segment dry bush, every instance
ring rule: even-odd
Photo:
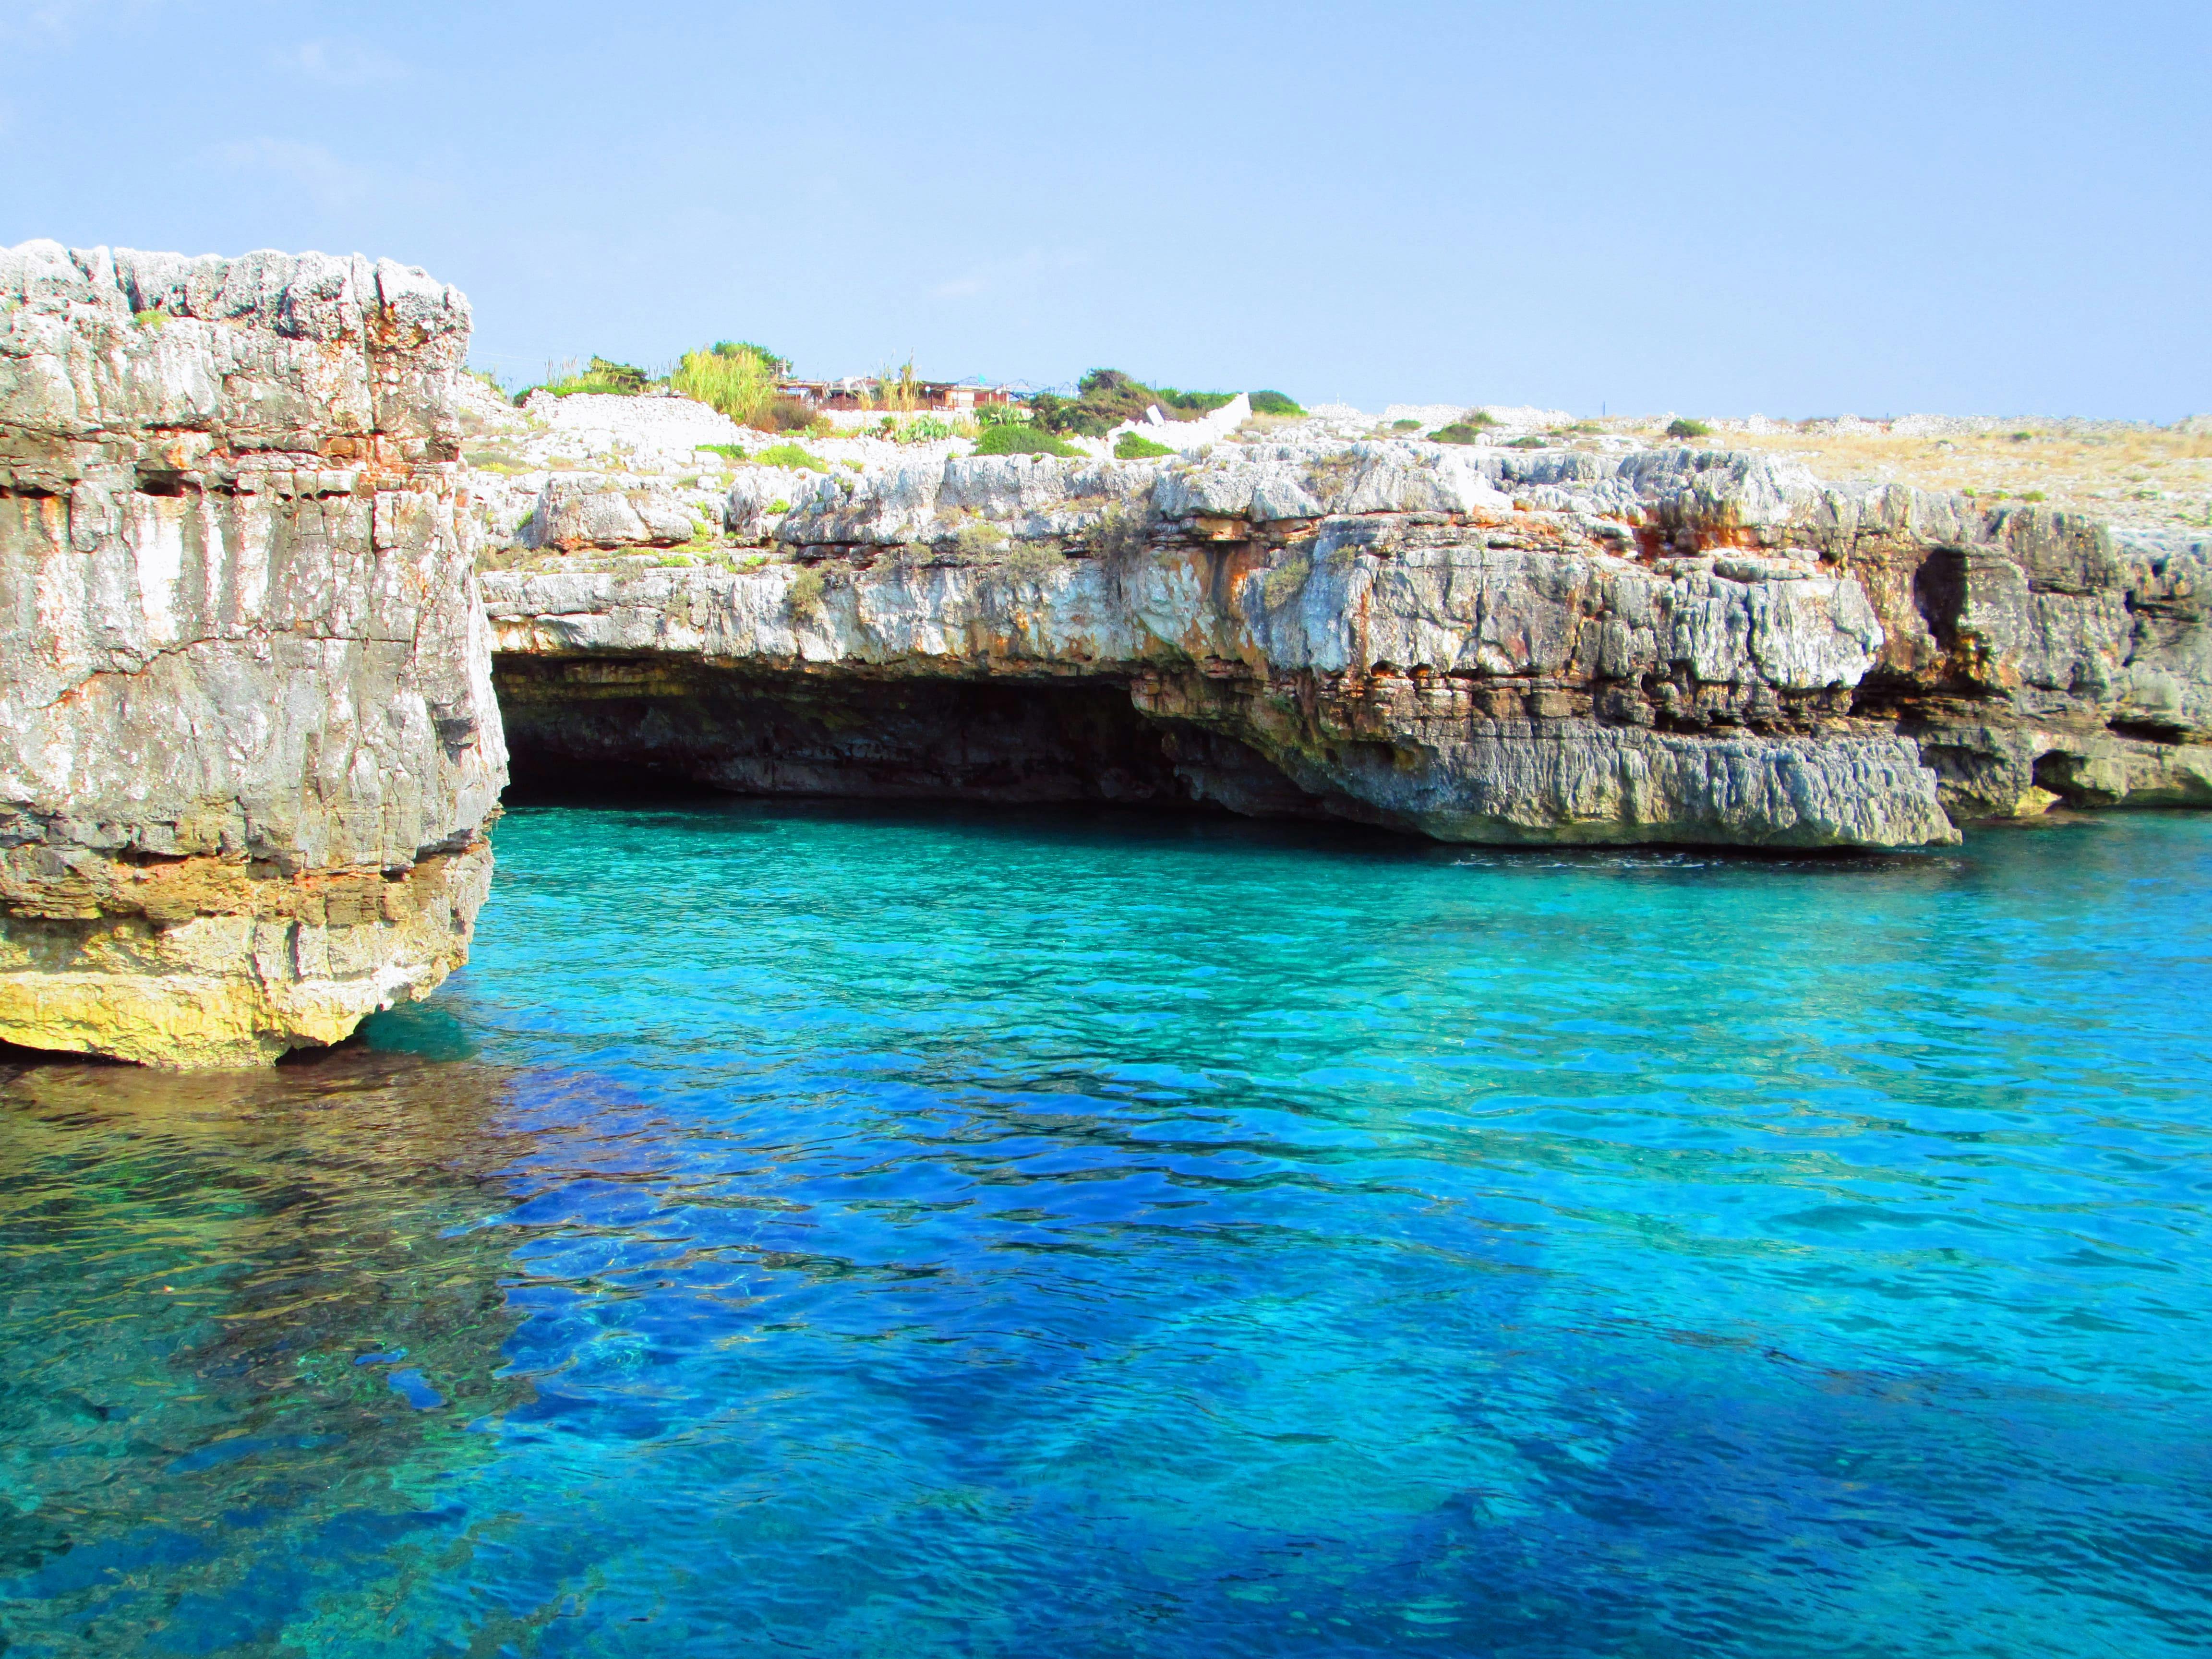
[[[988,520],[977,519],[962,523],[953,537],[955,551],[962,559],[979,562],[992,562],[1003,556],[1010,538],[1005,528]]]
[[[787,605],[794,619],[802,622],[820,622],[825,615],[826,581],[820,571],[811,567],[802,567],[796,574],[787,593]]]

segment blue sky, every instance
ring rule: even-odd
[[[0,237],[233,253],[259,246],[391,255],[461,285],[476,305],[477,362],[515,372],[589,352],[655,363],[716,337],[761,339],[818,374],[863,372],[914,354],[923,374],[1063,381],[1097,364],[1188,387],[1278,386],[1304,400],[1532,402],[1583,412],[2081,414],[2169,420],[2212,405],[2212,6],[1919,4],[1079,5],[267,3],[260,0],[0,0]]]

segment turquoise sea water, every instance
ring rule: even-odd
[[[0,1066],[0,1627],[15,1654],[454,1654],[2162,1656],[2212,1645],[2211,819],[2144,816],[1988,834],[1940,856],[1777,861],[1678,854],[1505,854],[1218,822],[728,805],[514,811],[474,963],[429,1005],[373,1021],[368,1042],[248,1079],[179,1079],[77,1063]]]

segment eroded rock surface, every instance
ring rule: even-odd
[[[549,479],[520,536],[525,545],[567,551],[586,548],[672,547],[692,541],[702,531],[702,520],[693,516],[665,489],[599,477],[563,477]]]
[[[2212,804],[2212,664],[2203,545],[2124,540],[2080,518],[1902,489],[1829,488],[1788,463],[1686,448],[1606,456],[1376,441],[1346,446],[1250,443],[1162,464],[971,457],[799,482],[740,479],[728,497],[727,529],[760,548],[732,568],[510,574],[485,579],[511,726],[533,746],[578,760],[645,760],[733,788],[914,793],[957,771],[971,791],[1014,799],[1070,793],[1064,763],[1026,778],[1013,749],[979,773],[957,734],[870,721],[866,688],[936,680],[1118,688],[1147,724],[1176,789],[1245,810],[1322,810],[1462,840],[1899,847],[1951,840],[1956,822],[2075,803]],[[757,739],[769,704],[783,710],[772,753]]]
[[[192,258],[33,242],[0,253],[0,1039],[178,1066],[243,1065],[346,1036],[367,1012],[426,994],[463,959],[491,868],[484,833],[507,774],[448,398],[471,321],[462,296],[410,267],[316,255]]]

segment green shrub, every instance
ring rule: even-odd
[[[1509,441],[1505,447],[1521,449],[1533,449],[1551,447],[1553,441],[1547,436],[1539,434],[1530,434]]]
[[[979,427],[986,428],[1003,425],[1019,425],[1030,423],[1033,420],[1032,411],[1026,405],[1017,404],[981,404],[974,410],[974,419]]]
[[[1076,459],[1084,453],[1050,432],[1032,426],[1001,424],[985,429],[974,452],[979,455],[997,455],[1036,453]]]
[[[1684,418],[1678,418],[1670,422],[1665,429],[1665,435],[1680,440],[1698,439],[1711,436],[1712,429],[1706,422]]]
[[[908,444],[945,440],[955,436],[953,425],[935,415],[925,413],[910,417],[892,434],[896,441]]]
[[[799,468],[825,472],[829,471],[827,464],[796,443],[784,442],[766,447],[756,453],[751,459],[757,465],[786,468]]]
[[[1401,419],[1391,423],[1391,430],[1398,432],[1417,431],[1422,424],[1419,421],[1413,419]]]
[[[2039,503],[2048,501],[2047,493],[2040,489],[2032,489],[2023,493],[2020,498],[2024,501],[2033,503]]]
[[[771,500],[763,510],[769,515],[779,515],[787,514],[791,509],[789,501],[781,497]]]
[[[1471,445],[1480,441],[1480,431],[1477,426],[1467,422],[1458,422],[1441,428],[1430,434],[1430,441],[1447,444]]]
[[[1306,411],[1293,400],[1278,391],[1264,390],[1249,393],[1249,405],[1255,414],[1284,416],[1304,416]]]
[[[735,444],[708,444],[695,447],[698,452],[716,453],[732,462],[742,462],[746,459],[745,453],[741,446]]]
[[[1113,453],[1116,459],[1131,460],[1158,458],[1177,453],[1170,447],[1151,441],[1133,431],[1122,433],[1116,441]]]
[[[1214,410],[1233,400],[1232,393],[1182,392],[1171,387],[1152,387],[1116,369],[1092,369],[1079,381],[1077,397],[1071,398],[1040,392],[1030,402],[1036,420],[1050,432],[1101,437],[1118,425],[1144,419],[1148,409],[1157,404],[1170,418],[1189,419]]]
[[[159,308],[151,308],[134,313],[133,323],[140,328],[159,329],[165,326],[169,319],[168,313]]]
[[[2018,430],[2009,434],[2011,441],[2018,442],[2032,441],[2035,435],[2031,430]]]
[[[1207,392],[1182,391],[1163,386],[1154,390],[1164,412],[1171,418],[1193,418],[1214,412],[1232,402],[1236,395],[1232,392]]]

